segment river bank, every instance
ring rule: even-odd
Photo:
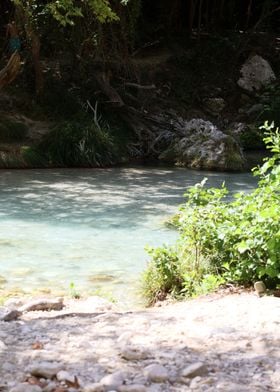
[[[205,391],[278,391],[280,379],[279,357],[280,331],[279,327],[280,313],[280,298],[266,296],[260,298],[252,293],[243,293],[228,295],[215,294],[189,301],[151,309],[120,312],[116,308],[97,310],[89,303],[74,301],[61,312],[57,311],[44,312],[40,311],[24,313],[17,321],[0,322],[1,390],[14,392],[69,391],[82,391],[87,392],[116,390],[120,392]]]

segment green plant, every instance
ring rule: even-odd
[[[53,129],[44,139],[38,147],[40,152],[44,152],[48,162],[52,165],[57,166],[84,167],[102,167],[116,163],[116,155],[114,149],[114,143],[112,138],[109,133],[108,129],[99,127],[90,121],[81,120],[80,122],[65,122]]]
[[[271,288],[275,287],[280,281],[280,138],[279,129],[274,130],[274,124],[269,125],[266,121],[264,126],[265,132],[264,142],[273,155],[265,160],[263,165],[253,170],[254,175],[259,177],[258,187],[250,194],[239,193],[235,195],[231,202],[224,198],[228,193],[224,185],[221,189],[205,187],[206,179],[201,183],[190,188],[186,194],[187,200],[180,210],[179,217],[176,222],[180,235],[175,248],[160,248],[153,250],[152,260],[143,276],[147,287],[143,293],[148,295],[149,303],[159,299],[155,294],[163,291],[165,295],[179,292],[189,296],[200,294],[212,289],[226,281],[244,284],[250,284],[257,280],[262,279]],[[172,255],[171,262],[168,254]],[[182,275],[182,266],[185,271]]]
[[[151,305],[160,300],[164,300],[168,294],[172,294],[174,296],[179,295],[183,287],[183,269],[181,269],[177,252],[175,248],[161,247],[163,248],[147,248],[147,252],[152,257],[147,267],[142,276],[141,287],[141,291],[144,298],[146,299],[147,305]]]
[[[74,282],[70,282],[69,287],[70,294],[71,298],[78,299],[82,298],[81,297],[81,295],[77,290]]]

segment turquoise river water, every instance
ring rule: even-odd
[[[175,212],[178,205],[184,201],[183,195],[187,187],[201,181],[204,177],[208,177],[208,184],[212,186],[222,185],[223,180],[231,191],[250,191],[257,183],[250,173],[232,174],[193,171],[177,168],[145,167],[132,167],[130,168],[34,170],[0,170],[0,290],[7,292],[35,292],[69,293],[71,282],[77,292],[91,294],[108,294],[125,304],[136,300],[135,293],[137,289],[140,274],[144,267],[148,258],[144,248],[147,244],[154,246],[173,243],[176,238],[176,232],[166,229],[163,224],[165,218]]]

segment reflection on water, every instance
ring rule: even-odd
[[[187,187],[201,181],[204,177],[208,177],[208,185],[218,186],[224,181],[233,192],[251,190],[257,181],[249,174],[227,174],[192,171],[186,169],[134,167],[130,168],[89,169],[29,170],[0,170],[0,276],[6,280],[5,289],[18,287],[26,290],[48,288],[52,290],[68,290],[70,282],[74,282],[76,290],[93,292],[101,287],[121,300],[127,300],[128,293],[134,290],[140,272],[143,268],[147,257],[144,250],[145,244],[156,245],[175,242],[176,233],[163,227],[162,223],[164,218],[176,211],[176,207],[183,201],[183,195]]]

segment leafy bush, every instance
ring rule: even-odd
[[[275,287],[280,281],[280,154],[280,134],[279,129],[273,130],[273,126],[266,123],[265,127],[266,131],[264,141],[267,147],[273,154],[272,158],[267,158],[262,166],[253,170],[254,175],[259,176],[259,185],[251,194],[240,193],[235,195],[233,200],[229,202],[224,198],[228,193],[224,185],[221,189],[205,187],[206,179],[201,183],[190,188],[186,194],[187,202],[181,207],[179,215],[175,221],[180,233],[180,237],[174,249],[170,248],[161,248],[153,250],[152,259],[143,278],[143,291],[150,304],[157,299],[156,293],[163,291],[165,295],[179,292],[189,296],[201,293],[213,288],[226,281],[243,284],[250,284],[257,280],[261,279],[271,287]],[[146,287],[152,283],[157,282],[156,290],[152,287]],[[167,286],[164,276],[172,277]],[[170,263],[170,252],[172,252],[172,263]],[[184,265],[185,273],[181,272]]]
[[[113,140],[107,129],[96,126],[93,122],[85,121],[79,122],[66,122],[54,128],[44,139],[38,148],[44,152],[47,157],[48,162],[52,165],[57,166],[84,167],[103,167],[112,164],[116,162],[116,157]]]

